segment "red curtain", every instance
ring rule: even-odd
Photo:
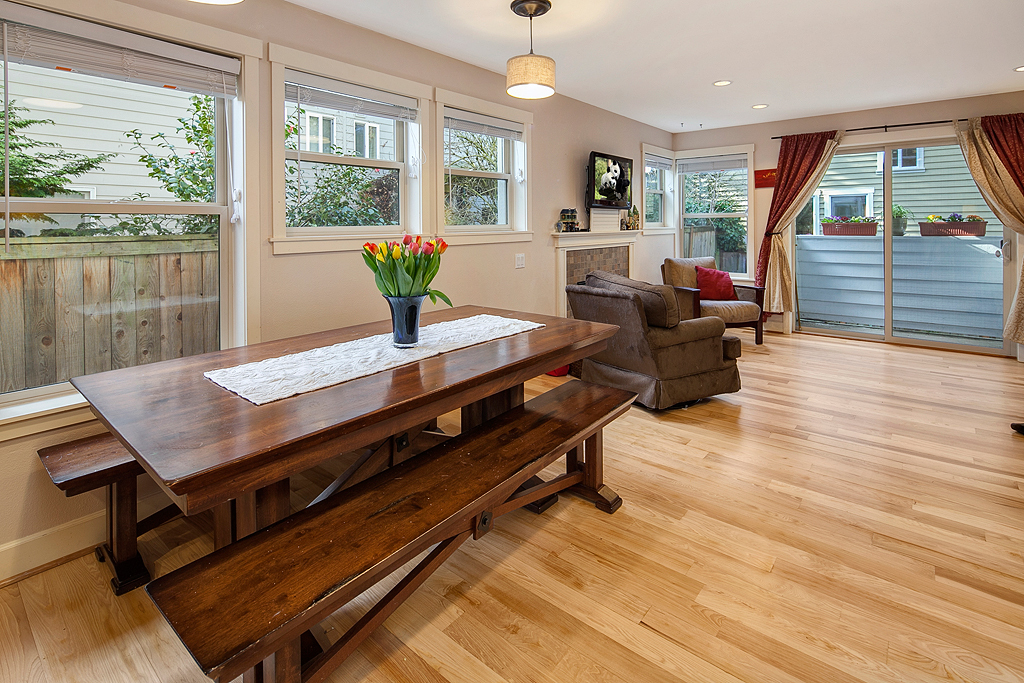
[[[813,175],[824,154],[826,144],[835,137],[837,130],[823,132],[804,134],[783,137],[777,168],[776,182],[765,233],[761,246],[755,272],[755,281],[757,285],[764,286],[772,243],[772,237],[779,221],[799,195],[804,187]]]
[[[999,159],[1012,177],[1018,188],[1024,193],[1024,113],[982,117],[981,126],[992,145]]]

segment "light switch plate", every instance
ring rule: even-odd
[[[515,256],[515,268],[518,269],[525,268],[525,253],[516,253]]]

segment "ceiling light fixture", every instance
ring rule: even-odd
[[[22,102],[31,106],[53,109],[80,109],[83,105],[78,103],[41,98],[27,97],[22,100]]]
[[[754,109],[763,109],[768,108],[769,104],[756,104],[751,107]]]
[[[1023,65],[1013,69],[1017,72],[1024,72],[1024,65]]]
[[[239,4],[244,0],[191,0],[190,1],[202,4],[217,5],[228,5]]]
[[[541,16],[551,9],[551,0],[512,0],[511,9],[516,14],[530,19],[530,53],[513,57],[507,61],[507,86],[506,91],[510,96],[522,99],[539,99],[551,96],[555,91],[555,62],[551,58],[535,54],[533,50],[533,36],[532,21],[535,16]]]
[[[714,82],[713,85],[718,87],[722,87],[730,85],[733,82],[729,80],[721,80]]]

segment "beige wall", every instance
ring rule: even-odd
[[[1024,91],[1020,92],[852,112],[767,123],[763,124],[673,134],[673,150],[702,149],[754,143],[754,169],[776,169],[781,143],[772,137],[829,130],[846,130],[874,126],[951,120],[1024,111]],[[755,255],[759,250],[771,203],[773,190],[769,188],[755,189],[752,222]],[[843,143],[856,143],[859,133],[849,133]],[[910,135],[913,129],[905,129],[905,134]],[[900,135],[897,128],[891,134]]]
[[[451,247],[435,284],[458,304],[478,304],[545,313],[555,313],[555,253],[551,232],[561,207],[582,206],[588,153],[595,149],[640,160],[642,142],[669,147],[671,134],[559,95],[537,102],[516,101],[504,93],[504,76],[275,0],[247,0],[239,6],[217,7],[174,0],[133,0],[128,4],[372,69],[471,96],[534,112],[531,185],[530,228],[536,233],[532,242]],[[260,61],[260,102],[245,104],[258,107],[258,140],[261,195],[259,216],[248,216],[248,227],[259,229],[259,285],[247,294],[258,298],[263,340],[385,318],[389,312],[357,252],[274,256],[267,240],[271,234],[271,80],[269,62]],[[0,580],[97,543],[103,536],[102,493],[67,499],[52,485],[34,453],[38,448],[100,431],[94,422],[0,442],[0,459],[6,472],[0,487]],[[136,25],[138,13],[113,11],[110,0],[37,0],[38,4],[65,10],[86,18],[122,17]],[[639,277],[657,279],[657,262],[674,247],[671,237],[641,237],[635,251]],[[526,253],[526,269],[515,270],[514,254]],[[170,24],[158,20],[149,29],[158,37]],[[156,492],[142,507],[155,507],[164,497]],[[155,493],[153,486],[142,488],[142,495]],[[433,148],[429,137],[423,141],[427,149]]]

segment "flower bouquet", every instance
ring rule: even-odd
[[[452,307],[452,302],[443,292],[429,287],[439,269],[441,256],[449,247],[442,238],[432,239],[424,243],[421,236],[405,235],[402,241],[376,244],[368,242],[363,245],[363,258],[369,268],[373,271],[376,285],[391,307],[395,346],[402,348],[415,346],[418,342],[419,316],[423,299],[428,296],[435,305],[439,298]]]

